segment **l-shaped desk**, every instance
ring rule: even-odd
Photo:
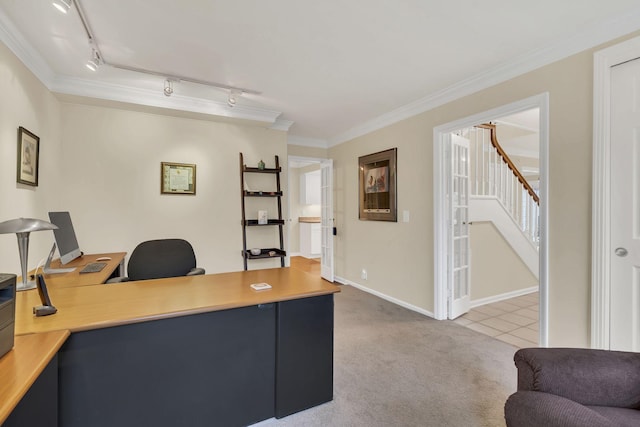
[[[333,399],[333,294],[340,291],[337,286],[304,272],[287,268],[269,269],[114,284],[71,287],[49,287],[52,301],[59,313],[46,317],[33,317],[32,307],[39,304],[37,292],[27,291],[18,293],[16,301],[16,335],[35,334],[68,330],[71,334],[58,352],[59,426],[135,426],[146,425],[169,426],[248,425],[274,416],[279,418]],[[273,288],[260,291],[252,290],[250,283],[268,282]]]

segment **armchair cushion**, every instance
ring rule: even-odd
[[[518,390],[540,391],[564,397],[584,405],[640,409],[640,354],[636,353],[574,348],[531,348],[519,350],[513,358],[518,369]]]
[[[508,427],[531,427],[535,426],[556,427],[587,427],[640,426],[640,353],[585,349],[561,348],[530,348],[517,351],[514,358],[518,371],[518,391],[509,397],[505,405],[505,418]]]
[[[621,425],[612,421],[590,408],[569,399],[552,394],[534,391],[518,391],[510,396],[505,405],[505,418],[508,426],[527,427],[615,427]]]

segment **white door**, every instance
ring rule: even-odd
[[[321,276],[330,282],[334,282],[333,233],[334,222],[333,209],[333,161],[330,159],[321,161]]]
[[[640,352],[640,58],[611,68],[611,246],[612,250],[611,263],[610,349]]]
[[[448,282],[448,319],[454,319],[469,311],[470,307],[470,247],[468,217],[469,219],[469,140],[453,134],[451,138],[450,164],[449,196],[450,206],[449,233]]]

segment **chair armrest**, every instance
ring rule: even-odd
[[[640,353],[623,352],[588,349],[566,348],[530,348],[517,350],[514,359],[518,372],[518,390],[540,391],[565,397],[584,405],[611,406],[629,408],[640,406]]]
[[[508,427],[615,427],[616,424],[589,408],[566,398],[547,393],[532,391],[518,391],[509,397],[505,405],[505,420]]]
[[[130,281],[130,278],[125,276],[121,276],[119,277],[115,277],[107,280],[106,283],[107,284],[119,283],[126,282]]]
[[[187,276],[200,275],[206,274],[205,273],[205,269],[196,267],[196,268],[191,269],[187,274]]]

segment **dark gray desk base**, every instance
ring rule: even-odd
[[[333,384],[333,294],[297,300],[179,317],[83,332],[73,333],[59,352],[59,420],[61,426],[189,426],[239,426],[251,424],[275,416],[282,416],[331,400]],[[320,394],[305,397],[309,390],[321,390]]]
[[[27,426],[50,427],[58,427],[58,357],[54,356],[46,367],[17,405],[1,427],[23,427]]]

